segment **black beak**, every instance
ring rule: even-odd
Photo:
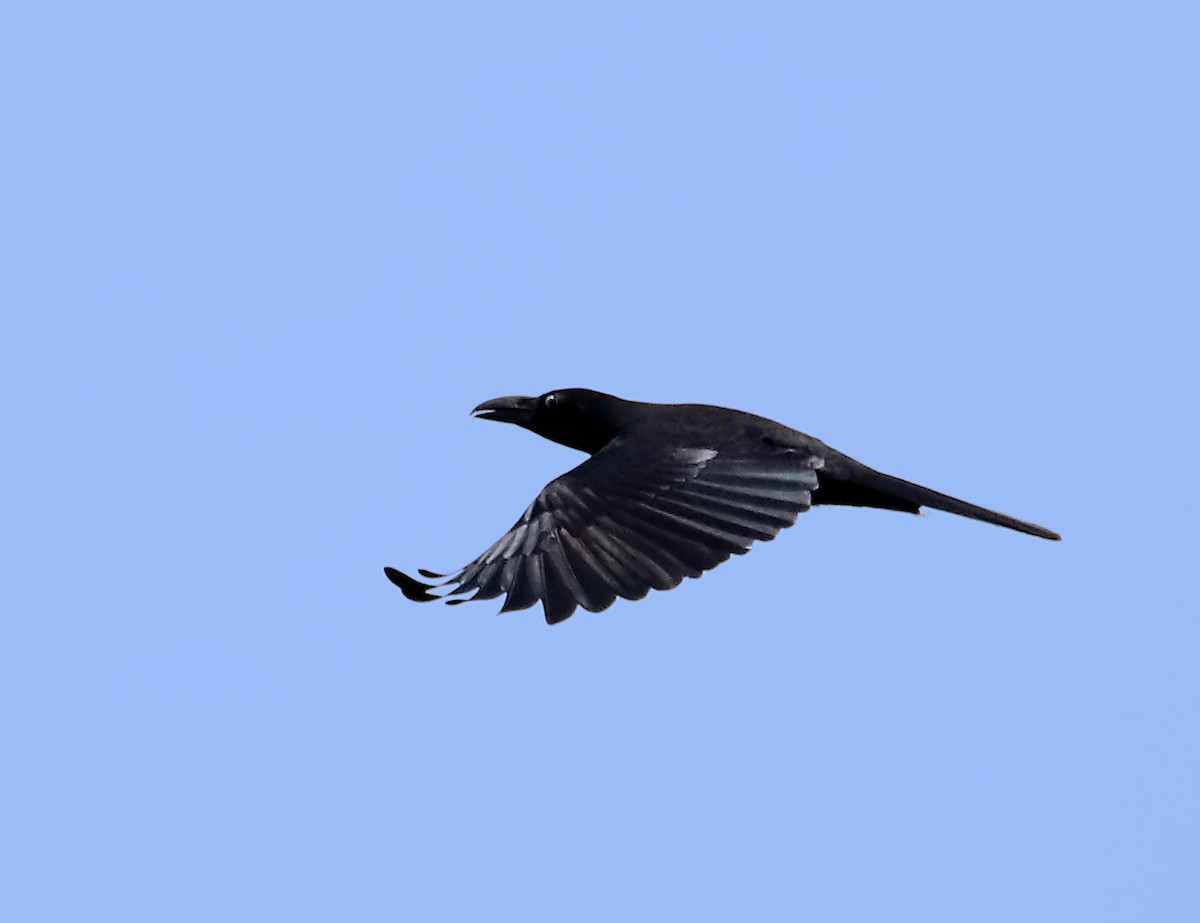
[[[478,418],[502,422],[521,424],[527,423],[532,417],[537,407],[537,398],[521,396],[510,396],[485,401],[472,410],[472,414]]]

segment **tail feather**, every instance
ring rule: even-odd
[[[837,472],[822,472],[820,486],[813,496],[813,505],[851,505],[918,513],[922,506],[993,524],[1049,540],[1062,540],[1060,535],[1044,527],[973,504],[855,463]]]

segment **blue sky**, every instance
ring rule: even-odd
[[[545,4],[15,3],[0,12],[0,352],[4,611],[0,651],[2,917],[14,920],[746,919],[1008,921],[1199,920],[1195,439],[1198,173],[1196,10],[1192,4]],[[483,550],[577,453],[466,415],[481,399],[583,385],[642,400],[713,402],[763,413],[814,435],[876,467],[1062,531],[1060,546],[945,515],[817,509],[777,540],[681,588],[548,629],[535,611],[498,618],[490,602],[452,609],[409,604],[382,576],[381,566],[454,568]]]

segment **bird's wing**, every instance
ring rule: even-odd
[[[443,575],[421,570],[422,577],[446,578],[440,585],[421,582],[390,567],[384,572],[411,600],[424,601],[446,598],[451,604],[507,596],[501,611],[524,609],[541,600],[549,624],[567,619],[579,605],[595,613],[610,606],[617,596],[639,600],[652,589],[671,589],[687,577],[697,577],[736,554],[744,554],[756,540],[770,540],[810,507],[821,459],[813,454],[766,441],[720,449],[701,446],[649,447],[618,438],[579,466],[548,484],[516,523],[498,542],[456,574]],[[447,594],[434,592],[453,585]]]

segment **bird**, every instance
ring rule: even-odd
[[[472,410],[473,417],[516,425],[591,457],[545,486],[512,527],[484,553],[456,572],[417,571],[428,583],[386,566],[385,576],[411,600],[457,603],[506,597],[500,612],[527,609],[541,601],[547,624],[563,622],[580,607],[595,613],[608,608],[619,598],[641,600],[651,589],[668,590],[750,550],[753,542],[771,540],[813,506],[855,506],[918,514],[926,506],[1057,542],[1061,536],[1047,528],[978,506],[872,469],[815,438],[767,418],[737,410],[701,404],[664,404],[633,401],[584,388],[565,388],[539,395],[502,397],[483,402]]]

